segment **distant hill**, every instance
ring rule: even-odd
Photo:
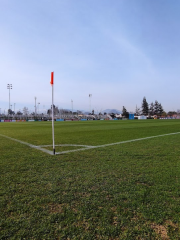
[[[115,109],[106,109],[102,111],[104,113],[105,112],[109,114],[111,113],[120,114],[122,113],[122,111]]]
[[[115,109],[104,109],[106,110],[102,110],[101,112],[103,115],[105,111],[107,114],[113,113],[116,114],[121,114],[122,112],[122,111]],[[83,113],[84,114],[88,115],[89,113],[89,111],[81,110],[77,110]],[[67,109],[62,109],[65,111],[69,111],[69,112],[73,110]],[[74,111],[76,111],[75,109]]]

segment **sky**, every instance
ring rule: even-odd
[[[135,112],[136,106],[140,108],[144,96],[149,104],[157,100],[163,107],[166,112],[180,109],[180,21],[180,0],[37,0],[0,0],[0,104],[1,114],[9,109],[9,91],[6,84],[12,84],[13,88],[10,92],[10,102],[13,110],[17,111],[27,107],[30,111],[34,111],[35,97],[40,112],[46,111],[51,106],[52,98],[52,89],[50,83],[51,72],[54,71],[54,104],[60,108],[78,110],[82,110],[99,112],[105,109],[116,109],[121,110],[124,105],[129,112]],[[89,99],[89,94],[93,95]]]

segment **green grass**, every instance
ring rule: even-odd
[[[1,200],[0,211],[0,239],[121,239],[180,239],[180,134],[177,134],[102,148],[92,149],[60,155],[51,156],[43,152],[0,136],[0,196]],[[70,122],[55,122],[55,144],[65,144],[98,145],[176,132],[180,132],[180,120],[151,120],[135,121],[104,121]],[[19,123],[0,123],[0,133],[35,145],[52,145],[51,122],[29,122]],[[71,147],[62,147],[62,151],[75,148]],[[61,147],[57,150],[61,152]]]

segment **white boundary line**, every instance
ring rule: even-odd
[[[147,137],[143,138],[129,140],[120,142],[113,143],[101,145],[94,146],[90,146],[85,148],[78,149],[65,151],[55,153],[58,154],[63,154],[71,152],[81,151],[89,149],[99,148],[104,147],[110,146],[117,145],[125,143],[128,143],[138,141],[150,139],[160,137],[167,136],[171,135],[180,134],[180,132],[175,132],[177,133],[172,133],[160,135]]]
[[[72,146],[83,147],[87,147],[87,148],[92,146],[84,145],[70,144],[57,144],[54,146]],[[49,147],[53,145],[51,145],[39,145],[39,147]]]
[[[64,151],[60,152],[56,152],[56,155],[64,154],[72,152],[88,150],[89,149],[93,149],[98,148],[105,147],[127,143],[138,141],[150,139],[160,137],[172,135],[180,134],[180,132],[175,132],[177,133],[172,133],[160,135],[153,136],[142,138],[129,140],[113,143],[101,145],[93,146],[84,145],[68,144],[64,144],[54,145],[57,146],[72,146],[85,147],[83,148],[82,148],[71,150]],[[9,139],[20,143],[28,146],[35,149],[40,150],[51,155],[54,155],[53,151],[48,150],[43,148],[44,147],[53,146],[51,145],[44,145],[36,146],[20,140],[6,136],[7,135],[0,134],[0,136],[4,137]]]
[[[53,152],[46,149],[42,148],[38,146],[33,145],[23,141],[13,138],[7,136],[2,134],[0,134],[0,136],[2,136],[6,138],[20,143],[28,146],[32,148],[34,148],[42,151],[47,153],[51,155],[54,155]]]

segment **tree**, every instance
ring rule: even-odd
[[[57,115],[59,112],[58,107],[57,107],[54,105],[53,104],[53,109],[54,115]],[[52,110],[52,104],[51,106],[51,112]]]
[[[54,115],[58,115],[59,111],[58,106],[57,108],[54,104],[53,106],[53,109]],[[51,109],[48,109],[47,112],[48,115],[52,114],[52,106],[51,104]]]
[[[23,108],[23,113],[24,115],[28,115],[28,108],[26,107]]]
[[[159,104],[159,110],[158,115],[159,113],[161,116],[164,111],[162,106],[160,102]]]
[[[147,104],[146,97],[143,98],[142,107],[142,114],[144,115],[148,115],[149,111],[148,102]]]
[[[161,115],[161,116],[166,117],[167,115],[167,114],[164,110],[162,114]]]
[[[140,108],[136,107],[138,106],[136,104],[135,115],[138,116],[140,115]]]
[[[48,109],[47,112],[48,115],[50,115],[52,111],[50,110],[52,109]]]
[[[130,117],[129,116],[129,114],[124,106],[123,107],[122,112],[122,116],[124,116],[126,118]]]
[[[171,118],[172,116],[177,114],[178,113],[174,111],[170,111],[166,114],[169,115]]]
[[[11,115],[13,114],[13,111],[10,109],[8,109],[8,114]]]
[[[155,100],[154,107],[154,114],[157,115],[159,114],[159,104],[157,100]]]
[[[114,113],[110,113],[112,114],[108,114],[114,119],[115,118],[115,114]]]
[[[150,109],[150,114],[153,115],[163,115],[161,114],[165,111],[164,110],[162,106],[161,103],[159,103],[156,99],[154,104],[152,103],[151,102]]]
[[[17,115],[22,115],[21,111],[19,111],[18,110]]]
[[[151,116],[154,115],[154,104],[153,101],[150,105],[149,110],[149,112]]]

